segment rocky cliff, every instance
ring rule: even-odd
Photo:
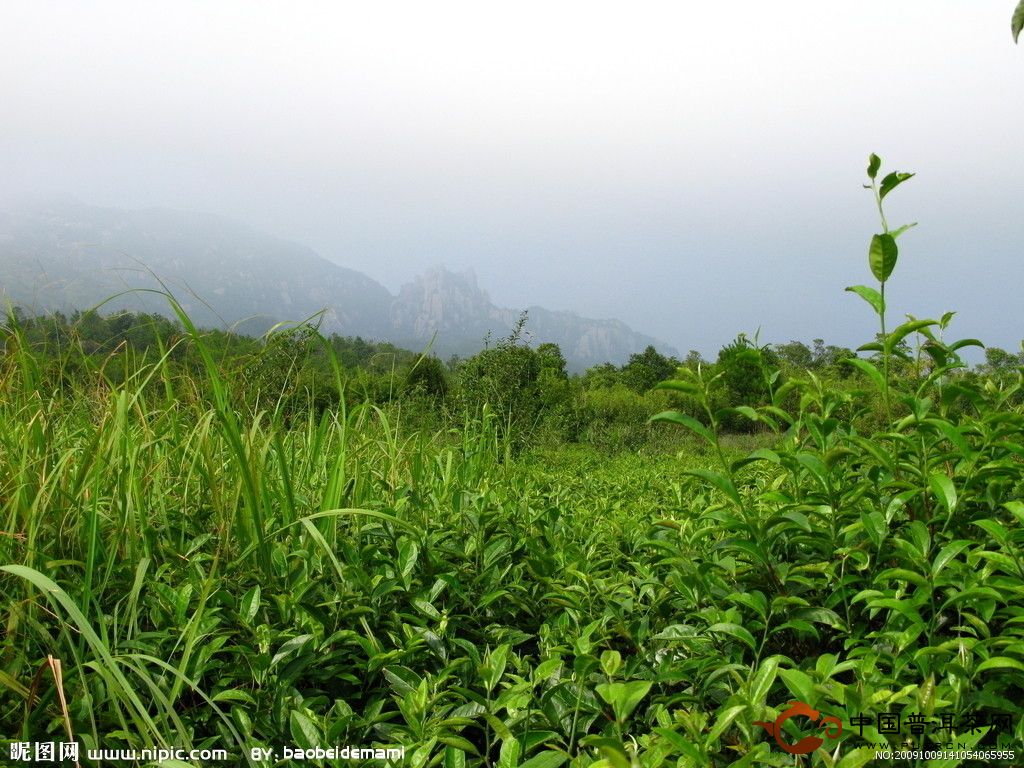
[[[473,272],[455,273],[437,267],[428,271],[402,288],[392,307],[392,334],[407,346],[423,346],[436,330],[435,349],[442,353],[460,353],[477,349],[488,334],[495,340],[509,333],[520,315],[520,310],[495,306],[485,291],[480,288]],[[620,363],[649,345],[654,345],[667,354],[676,354],[675,350],[651,337],[634,331],[619,320],[583,318],[574,313],[533,306],[527,309],[526,337],[533,343],[550,342],[558,344],[571,367],[577,370],[608,361]]]

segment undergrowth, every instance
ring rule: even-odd
[[[873,759],[869,742],[901,745],[908,736],[880,734],[873,723],[880,712],[952,719],[956,742],[1018,749],[1024,733],[1024,538],[1024,427],[1020,378],[959,377],[961,343],[941,341],[951,317],[888,325],[884,290],[897,262],[899,234],[884,222],[884,200],[909,174],[878,175],[880,162],[872,156],[868,174],[883,221],[868,254],[879,287],[854,286],[876,315],[881,335],[854,361],[869,389],[836,389],[812,375],[787,379],[758,363],[769,405],[717,408],[713,381],[698,365],[662,386],[704,406],[703,419],[676,411],[655,418],[685,426],[696,442],[683,458],[603,454],[577,446],[512,455],[507,426],[486,412],[455,430],[402,430],[392,409],[347,404],[286,419],[275,402],[245,410],[188,317],[175,306],[203,365],[202,374],[182,379],[166,365],[173,348],[112,380],[100,370],[77,371],[59,391],[41,391],[38,355],[8,325],[0,368],[0,605],[0,734],[14,740],[77,741],[85,748],[226,747],[239,764],[254,764],[249,747],[406,746],[405,766],[691,766],[808,765],[853,768]],[[779,749],[805,732],[791,719],[778,743],[764,728],[795,699],[847,725],[841,737],[797,758]],[[918,339],[917,376],[894,379],[890,373],[908,339]],[[725,438],[719,426],[738,419],[755,421],[761,432],[749,438]],[[979,712],[1010,715],[1009,729],[961,725]],[[931,730],[910,739],[925,747],[940,737]]]

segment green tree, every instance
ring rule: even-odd
[[[985,352],[985,363],[979,366],[979,371],[984,375],[992,376],[994,378],[1003,378],[1018,372],[1024,365],[1024,351],[1018,355],[997,347],[986,347]]]
[[[703,357],[699,351],[691,349],[685,358],[682,362],[682,366],[692,370],[696,370],[701,367],[706,367],[710,364]]]
[[[643,352],[632,354],[623,368],[621,380],[625,385],[638,392],[646,392],[659,383],[673,376],[679,365],[678,361],[660,354],[653,346],[648,345]]]
[[[472,417],[481,415],[485,407],[497,418],[499,431],[509,439],[509,445],[517,450],[529,441],[538,424],[542,405],[538,384],[541,368],[541,357],[523,338],[527,316],[524,311],[508,336],[461,363],[458,374],[459,387],[463,403]]]
[[[585,390],[592,390],[612,387],[616,385],[620,382],[620,369],[611,362],[606,362],[591,367],[586,370],[582,376],[583,386]]]
[[[779,376],[778,365],[779,359],[777,353],[769,346],[759,346],[745,334],[740,333],[735,340],[721,349],[716,363],[724,390],[724,405],[732,407],[741,406],[760,406],[770,402],[773,387]],[[753,423],[743,417],[728,413],[722,420],[722,426],[731,431],[752,431]]]
[[[550,342],[540,344],[537,348],[537,353],[542,373],[546,373],[556,378],[564,379],[568,378],[566,361],[558,345]]]
[[[810,348],[802,342],[794,340],[784,344],[778,344],[773,347],[781,362],[790,368],[800,371],[808,370],[816,366],[814,356]]]
[[[444,364],[436,356],[423,356],[415,361],[412,367],[406,372],[403,389],[406,394],[425,396],[436,399],[443,399],[448,393],[448,379]]]

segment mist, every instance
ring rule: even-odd
[[[66,194],[90,204],[131,208],[158,206],[218,213],[312,247],[324,257],[367,274],[394,290],[427,267],[473,268],[495,302],[507,306],[539,305],[622,320],[679,348],[711,354],[741,330],[772,342],[816,338],[855,347],[874,335],[872,313],[843,287],[869,281],[865,251],[879,225],[871,194],[862,188],[868,153],[881,154],[884,167],[919,174],[891,197],[891,223],[920,222],[901,239],[901,264],[889,288],[891,310],[923,317],[958,311],[951,333],[1014,349],[1024,335],[1015,307],[1023,278],[1019,225],[1024,176],[1022,144],[1024,51],[1009,39],[1010,2],[870,2],[851,5],[740,2],[700,7],[677,3],[360,4],[190,3],[5,4],[0,47],[0,161],[0,196],[9,201]]]

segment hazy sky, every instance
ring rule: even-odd
[[[1024,282],[1024,45],[1013,46],[1008,22],[1016,0],[863,0],[857,3],[785,2],[329,2],[0,2],[0,194],[67,192],[88,203],[127,207],[164,206],[218,212],[316,248],[323,256],[378,278],[393,290],[428,266],[475,267],[481,285],[503,306],[538,304],[600,317],[617,317],[678,347],[711,353],[739,332],[760,330],[764,341],[815,338],[857,346],[874,333],[870,310],[843,287],[870,280],[864,254],[878,223],[870,194],[861,188],[868,152],[878,152],[887,166],[919,174],[891,198],[891,223],[921,222],[902,238],[901,262],[890,288],[892,310],[923,316],[958,310],[950,337],[972,336],[1013,348],[1024,335],[1019,299]]]

